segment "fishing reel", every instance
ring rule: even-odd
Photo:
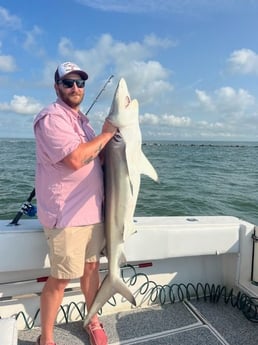
[[[30,217],[33,217],[37,215],[37,207],[31,204],[31,200],[35,197],[35,188],[34,188],[27,200],[23,203],[20,209],[13,219],[8,225],[19,225],[19,223],[18,223],[20,219],[23,215],[26,215]]]
[[[33,205],[29,202],[26,201],[21,207],[21,212],[25,215],[31,217],[33,217],[37,215],[37,207]]]

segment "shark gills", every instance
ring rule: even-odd
[[[86,316],[84,325],[88,324],[91,319],[114,294],[118,293],[128,300],[131,304],[136,305],[135,299],[130,290],[120,277],[120,268],[126,261],[124,250],[124,243],[128,237],[135,232],[133,218],[137,201],[140,185],[141,174],[145,174],[158,183],[158,176],[155,170],[142,151],[142,141],[139,123],[139,107],[137,99],[131,100],[125,80],[122,78],[118,83],[107,119],[118,129],[117,133],[113,138],[106,146],[104,152],[105,212],[105,224],[106,246],[108,262],[108,273],[104,279],[100,287],[93,303]]]

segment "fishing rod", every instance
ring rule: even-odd
[[[89,108],[86,112],[85,115],[88,115],[89,112],[95,104],[102,93],[105,89],[107,85],[111,80],[114,76],[115,75],[111,75],[105,83],[102,89],[101,89],[96,97]]]
[[[18,223],[20,219],[24,214],[29,216],[32,217],[36,215],[37,211],[36,207],[30,203],[35,196],[36,194],[35,188],[34,188],[27,199],[22,205],[20,209],[17,213],[13,219],[8,225],[19,225],[19,223]],[[111,75],[107,80],[102,88],[99,92],[94,100],[86,112],[85,115],[89,115],[88,114],[99,98],[105,89],[108,84],[114,76],[115,75]]]

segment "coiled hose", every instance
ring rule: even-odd
[[[231,304],[231,306],[243,312],[244,315],[249,321],[258,323],[258,298],[251,297],[240,291],[235,295],[233,288],[229,289],[224,286],[206,283],[204,284],[200,282],[195,285],[193,283],[183,284],[185,283],[161,285],[152,280],[150,280],[147,274],[136,272],[135,266],[127,265],[122,268],[130,269],[131,271],[130,277],[125,278],[124,274],[124,270],[121,270],[122,279],[130,286],[134,286],[140,278],[144,280],[144,281],[136,293],[150,302],[162,305],[168,303],[172,304],[178,301],[189,300],[194,299],[208,301],[212,303],[217,303],[221,300],[223,300],[225,304]],[[60,310],[66,323],[68,323],[71,311],[77,310],[79,317],[83,320],[86,314],[86,307],[84,301],[78,304],[72,301],[68,306],[60,306]],[[32,329],[38,316],[40,310],[38,309],[32,321],[28,322],[23,312],[17,312],[16,319],[22,318],[27,329]],[[117,303],[114,295],[107,303],[115,307]],[[102,311],[100,309],[99,314],[101,315]]]

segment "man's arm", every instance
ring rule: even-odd
[[[115,134],[117,130],[111,123],[106,120],[103,125],[101,134],[100,134],[90,141],[85,143],[81,143],[76,149],[65,157],[62,161],[69,167],[75,170],[79,169],[90,162],[98,156],[101,151],[105,146],[112,138]]]

